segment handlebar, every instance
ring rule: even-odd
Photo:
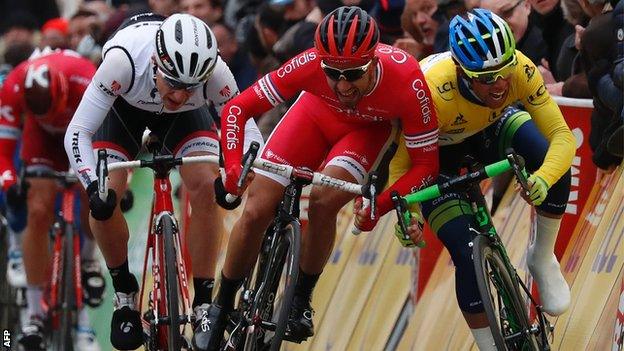
[[[477,170],[469,172],[438,184],[433,185],[403,197],[398,198],[403,200],[394,202],[397,215],[399,219],[404,218],[400,221],[401,229],[406,233],[407,228],[406,213],[409,214],[407,206],[415,203],[420,203],[440,197],[442,195],[488,178],[491,178],[506,172],[512,170],[517,180],[526,195],[530,194],[527,180],[528,176],[525,167],[525,163],[523,158],[510,148],[506,150],[506,159],[484,166]]]

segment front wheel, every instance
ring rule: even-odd
[[[528,312],[521,296],[515,271],[509,270],[506,261],[499,250],[491,245],[491,239],[484,235],[478,235],[473,242],[473,258],[477,282],[485,311],[498,350],[541,350],[532,329],[532,325],[529,321]]]
[[[279,350],[283,341],[295,291],[295,287],[299,272],[299,265],[301,238],[301,228],[298,221],[292,221],[279,230],[271,230],[265,238],[261,251],[256,272],[254,301],[252,305],[252,316],[259,316],[265,326],[257,325],[249,326],[244,350]]]
[[[163,216],[161,220],[161,235],[163,236],[165,264],[165,274],[166,294],[169,325],[168,328],[168,350],[180,350],[181,346],[181,339],[179,310],[177,266],[176,251],[174,242],[175,240],[176,231],[171,217],[167,216]]]

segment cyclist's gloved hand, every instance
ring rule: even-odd
[[[238,207],[241,203],[241,196],[237,197],[235,201],[230,203],[225,199],[228,193],[225,189],[221,177],[216,177],[214,184],[215,196],[215,200],[219,206],[227,210],[232,210]]]
[[[406,237],[404,234],[399,223],[395,223],[395,235],[403,247],[415,247],[417,243],[423,242],[423,234],[424,222],[420,214],[415,212],[411,212],[411,222],[407,228],[408,232]]]
[[[377,223],[379,218],[376,216],[375,220],[371,220],[370,215],[371,207],[369,206],[363,209],[363,200],[362,196],[358,196],[355,201],[353,212],[355,216],[355,227],[361,231],[369,231],[373,230]]]
[[[533,205],[537,206],[541,205],[546,198],[548,194],[549,186],[544,179],[533,174],[528,177],[529,192],[529,196],[530,200]]]
[[[98,191],[98,185],[97,181],[92,181],[88,186],[86,190],[88,195],[89,201],[89,207],[93,218],[99,221],[104,221],[110,219],[112,215],[116,205],[117,200],[115,191],[112,189],[108,189],[108,195],[106,201],[102,201],[99,196]]]
[[[24,181],[21,187],[16,183],[11,184],[6,191],[6,200],[7,206],[16,211],[18,211],[26,208],[27,191],[29,187],[29,183]]]

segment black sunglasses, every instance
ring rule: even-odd
[[[176,90],[185,90],[189,91],[194,89],[203,84],[202,82],[198,83],[191,83],[193,84],[180,82],[170,77],[165,74],[159,69],[161,75],[170,88]]]
[[[326,65],[322,60],[321,63],[321,67],[326,75],[331,79],[335,81],[339,81],[341,79],[351,82],[355,81],[361,78],[368,70],[373,61],[373,59],[367,63],[361,66],[353,68],[343,69],[343,70]]]

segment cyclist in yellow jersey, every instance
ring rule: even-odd
[[[431,91],[439,121],[440,163],[440,179],[456,174],[463,155],[470,154],[485,163],[499,160],[507,147],[512,147],[525,158],[529,176],[530,196],[525,199],[537,208],[537,233],[535,243],[528,249],[528,267],[537,283],[545,312],[555,316],[562,314],[569,307],[570,293],[554,253],[554,246],[569,194],[570,182],[570,167],[575,151],[575,140],[558,107],[545,88],[543,80],[535,65],[524,55],[515,49],[514,37],[507,24],[501,18],[487,10],[476,9],[467,14],[467,18],[457,16],[449,23],[450,51],[425,58],[420,64]],[[456,269],[456,292],[459,305],[480,349],[485,350],[493,349],[494,345],[477,287],[469,243],[473,235],[466,229],[475,219],[465,209],[468,204],[462,194],[451,194],[423,204],[422,211],[434,231],[450,252]],[[401,139],[401,145],[390,166],[390,185],[410,168],[410,160],[405,147],[405,141]],[[412,224],[409,234],[415,239],[422,235]],[[525,112],[512,105],[519,102],[524,106]]]

